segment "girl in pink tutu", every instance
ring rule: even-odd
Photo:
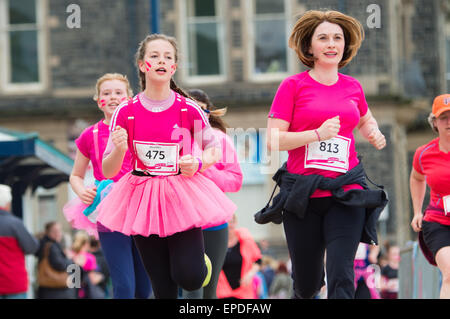
[[[116,174],[107,180],[102,172],[101,163],[110,133],[109,127],[113,113],[119,104],[132,96],[132,91],[126,77],[116,73],[108,73],[98,79],[96,85],[96,92],[94,98],[99,108],[104,114],[104,118],[95,124],[85,129],[76,141],[77,149],[74,165],[70,178],[70,183],[74,192],[79,196],[66,204],[63,209],[64,215],[73,228],[85,230],[88,234],[96,236],[100,240],[102,248],[110,270],[113,287],[114,298],[148,298],[151,290],[150,282],[146,274],[138,252],[131,237],[118,232],[114,232],[105,227],[101,223],[96,222],[97,212],[96,208],[99,203],[110,191],[113,182],[117,182],[123,175],[131,170],[131,152],[126,152],[123,163]],[[96,181],[94,185],[86,187],[84,183],[85,173],[91,161]]]
[[[153,33],[142,41],[136,55],[136,62],[143,92],[117,108],[111,121],[111,152],[103,159],[103,172],[107,177],[115,175],[120,169],[128,148],[132,153],[133,172],[125,174],[98,208],[98,220],[108,228],[133,236],[151,280],[156,298],[177,298],[179,286],[187,290],[198,289],[209,281],[211,265],[205,254],[201,227],[217,226],[230,219],[236,207],[213,181],[199,173],[213,165],[221,156],[221,151],[205,114],[199,106],[177,87],[172,77],[177,68],[178,52],[175,38]],[[191,147],[194,140],[204,149],[201,157],[192,156]]]

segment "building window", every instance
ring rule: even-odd
[[[34,91],[43,89],[43,63],[45,58],[42,22],[43,8],[43,0],[0,0],[0,47],[4,48],[0,54],[0,63],[2,71],[1,87],[2,91],[8,92],[21,91]]]
[[[202,83],[221,82],[225,80],[224,61],[224,49],[225,39],[224,32],[223,11],[224,1],[214,0],[180,0],[182,27],[183,33],[181,37],[183,52],[186,57],[181,67],[185,81],[192,83],[198,82]]]
[[[287,42],[290,25],[290,14],[289,1],[283,0],[250,0],[247,9],[249,20],[248,28],[249,36],[249,68],[250,78],[254,80],[277,80],[286,76],[289,69],[289,58]]]

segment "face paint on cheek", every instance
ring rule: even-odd
[[[99,101],[100,105],[100,107],[105,107],[106,105],[106,101],[103,99]]]
[[[171,67],[172,71],[171,69],[171,74],[174,74],[175,72],[175,65],[172,65]]]
[[[147,61],[145,61],[146,70],[147,72],[150,71],[151,68],[151,64]]]
[[[123,97],[120,99],[120,103],[121,103],[126,100],[127,100],[127,97]]]

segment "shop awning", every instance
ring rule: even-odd
[[[9,185],[13,187],[14,195],[22,195],[28,187],[31,187],[33,192],[40,186],[48,189],[56,186],[62,182],[68,181],[73,165],[73,160],[65,154],[49,144],[39,139],[38,133],[27,133],[14,131],[0,127],[0,183]]]

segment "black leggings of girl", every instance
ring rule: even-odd
[[[205,279],[207,274],[207,270],[204,257],[204,248],[203,237],[201,228],[195,228],[190,230],[177,233],[167,237],[160,237],[156,235],[151,235],[148,237],[138,235],[133,236],[145,267],[151,281],[156,299],[176,299],[178,295],[178,286],[186,290],[194,290],[200,288]]]
[[[283,213],[283,222],[289,251],[292,262],[292,274],[294,281],[295,298],[314,298],[324,283],[324,255],[326,249],[326,266],[328,298],[353,299],[355,294],[354,279],[354,259],[364,226],[365,216],[365,208],[345,206],[336,202],[331,197],[310,199],[305,218],[299,219],[294,213]]]

